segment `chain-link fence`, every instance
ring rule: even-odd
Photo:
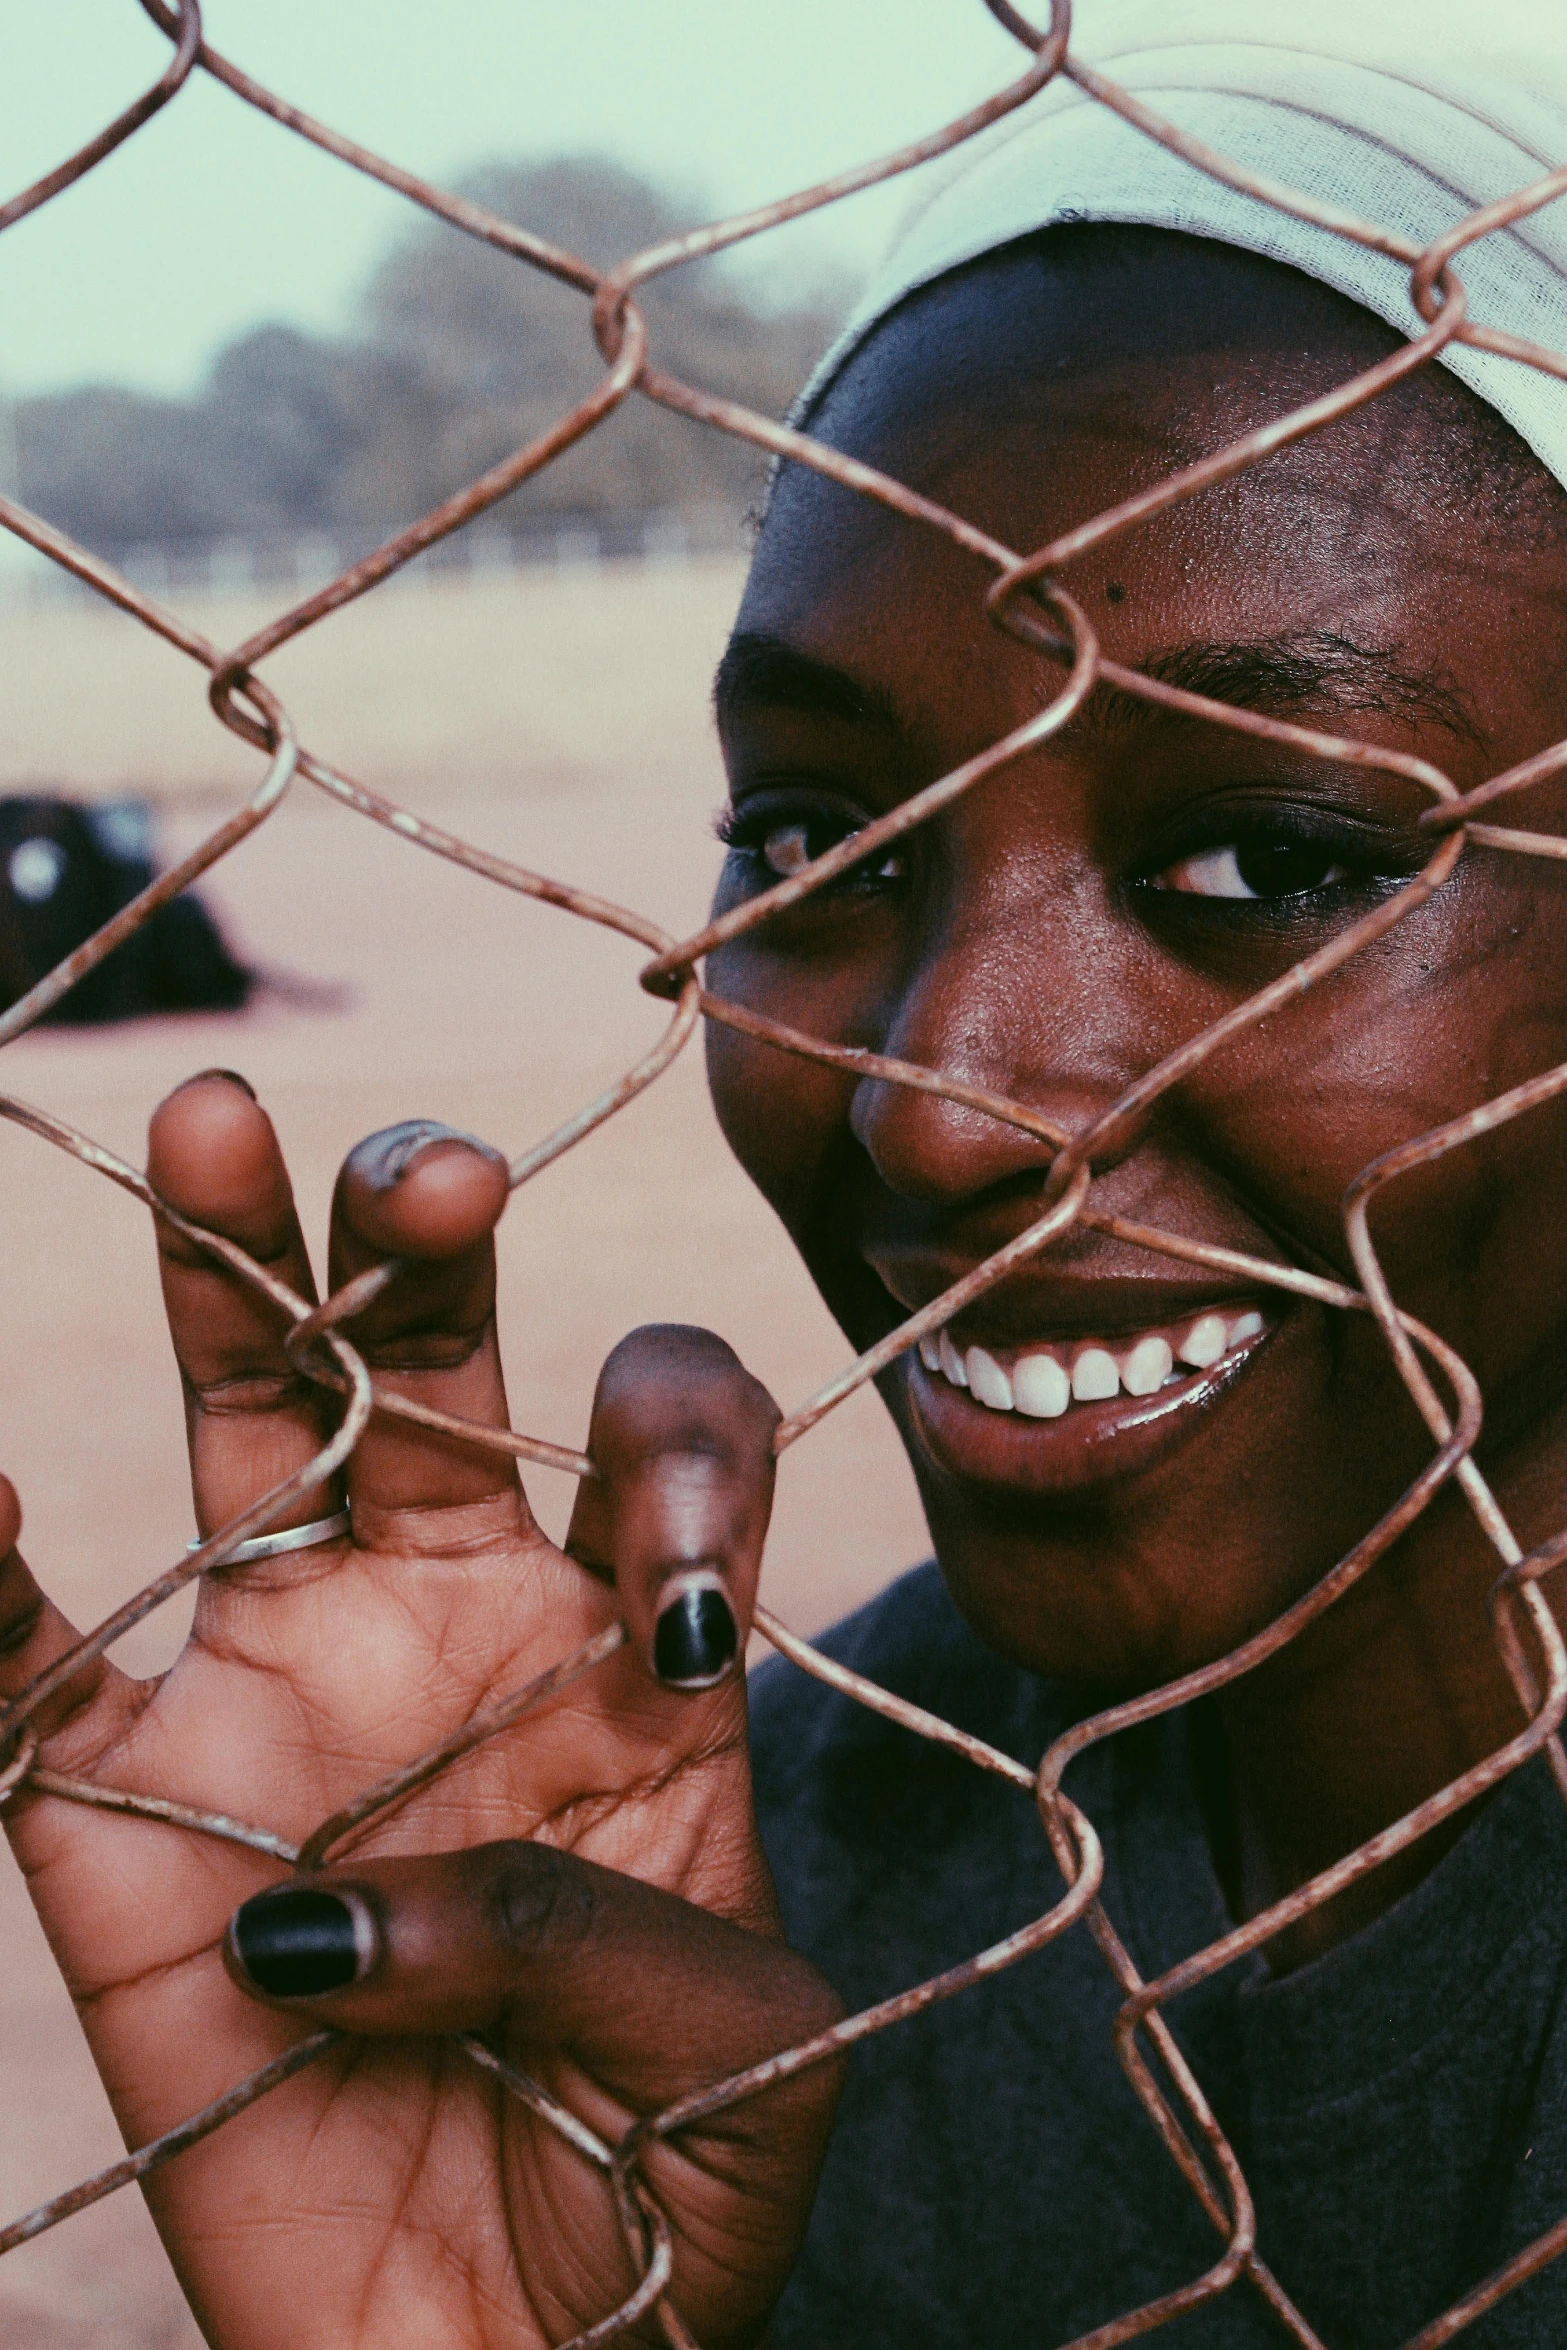
[[[1346,1193],[1344,1227],[1359,1286],[1126,1220],[1097,1204],[1093,1162],[1110,1138],[1234,1040],[1359,955],[1431,898],[1474,842],[1522,856],[1567,857],[1567,841],[1478,821],[1509,795],[1567,767],[1563,742],[1463,793],[1428,761],[1221,703],[1110,661],[1059,576],[1075,559],[1358,407],[1459,341],[1567,379],[1567,358],[1469,320],[1455,264],[1465,248],[1567,192],[1567,166],[1474,214],[1427,247],[1234,166],[1073,55],[1069,0],[1055,0],[1043,33],[1004,0],[985,1],[1027,60],[1017,80],[931,137],[777,202],[664,242],[602,273],[517,225],[426,183],[305,116],[204,44],[198,0],[140,0],[173,49],[159,82],[87,146],[0,209],[2,229],[70,187],[204,71],[261,113],[453,226],[577,290],[605,367],[597,389],[543,434],[232,650],[215,646],[35,515],[0,499],[6,527],[199,666],[216,717],[254,748],[264,771],[244,806],[0,1018],[0,1044],[21,1034],[150,915],[262,825],[298,778],[418,848],[644,945],[643,986],[673,1006],[660,1042],[611,1086],[510,1164],[514,1188],[580,1144],[660,1076],[706,1019],[791,1054],[931,1094],[1008,1123],[1053,1153],[1044,1211],[1031,1226],[787,1415],[775,1435],[779,1451],[804,1437],[842,1399],[1074,1227],[1344,1313],[1371,1315],[1431,1437],[1431,1457],[1397,1505],[1305,1597],[1227,1657],[1072,1727],[1033,1770],[821,1655],[762,1606],[756,1627],[794,1663],[901,1726],[1030,1791],[1068,1890],[1049,1912],[1002,1943],[778,2056],[638,2121],[619,2145],[607,2144],[476,2039],[466,2049],[605,2175],[642,2279],[631,2298],[576,2340],[607,2342],[654,2311],[671,2343],[690,2339],[670,2300],[670,2231],[638,2172],[645,2148],[1079,1930],[1092,1936],[1122,1995],[1116,2050],[1147,2115],[1222,2243],[1207,2273],[1092,2335],[1106,2350],[1238,2285],[1260,2294],[1297,2343],[1317,2339],[1260,2257],[1248,2181],[1164,2016],[1166,2003],[1334,1899],[1543,1750],[1566,1798],[1567,1764],[1557,1734],[1567,1702],[1567,1653],[1538,1581],[1567,1555],[1567,1532],[1526,1556],[1472,1456],[1482,1414],[1478,1384],[1461,1356],[1395,1302],[1368,1231],[1368,1209],[1382,1187],[1567,1091],[1567,1065],[1532,1079],[1366,1166]],[[685,940],[636,912],[499,858],[391,803],[299,743],[288,713],[256,672],[268,655],[480,516],[635,397],[812,469],[964,548],[992,571],[988,615],[1065,671],[1049,707],[965,764]],[[1363,374],[1030,553],[1013,550],[928,498],[792,429],[690,385],[655,364],[636,293],[647,281],[945,154],[1023,104],[1057,76],[1212,178],[1404,263],[1424,331]],[[698,975],[704,958],[896,841],[1063,729],[1097,686],[1305,753],[1405,778],[1425,794],[1429,861],[1379,906],[1151,1068],[1079,1132],[940,1071],[824,1042],[709,994]],[[1528,1721],[1520,1733],[1384,1832],[1154,1981],[1143,1981],[1098,1900],[1103,1861],[1095,1826],[1062,1790],[1066,1767],[1088,1747],[1230,1684],[1275,1655],[1351,1590],[1448,1485],[1457,1487],[1500,1565],[1492,1600],[1497,1646]],[[344,1328],[395,1275],[382,1267],[314,1307],[228,1239],[200,1230],[162,1204],[140,1172],[43,1111],[4,1097],[0,1113],[117,1183],[290,1318],[289,1359],[346,1395],[340,1428],[318,1455],[124,1604],[0,1712],[0,1796],[25,1785],[65,1800],[159,1820],[309,1868],[482,1742],[502,1736],[624,1643],[616,1624],[326,1819],[297,1847],[265,1827],[54,1773],[41,1765],[32,1721],[49,1698],[175,1591],[221,1563],[341,1470],[374,1410],[589,1477],[589,1458],[547,1441],[459,1422],[376,1386]],[[321,2056],[337,2036],[318,2032],[114,2167],[0,2230],[3,2253],[171,2159]],[[1567,2247],[1567,2217],[1418,2334],[1407,2350],[1434,2350]]]

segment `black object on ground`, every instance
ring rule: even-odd
[[[0,1009],[8,1007],[148,884],[156,875],[148,810],[132,800],[91,807],[51,795],[0,797]],[[72,989],[45,1018],[57,1024],[95,1024],[168,1011],[239,1009],[257,985],[254,976],[233,957],[210,913],[188,891],[169,903]]]

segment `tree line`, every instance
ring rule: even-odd
[[[99,383],[23,400],[14,409],[15,463],[22,500],[94,550],[114,560],[141,543],[197,550],[225,540],[294,540],[322,533],[353,553],[369,547],[527,441],[586,394],[603,373],[581,294],[440,223],[428,220],[388,251],[362,291],[356,333],[331,338],[268,323],[225,345],[196,396],[178,400]],[[489,524],[520,533],[610,514],[668,513],[689,520],[740,519],[756,501],[767,461],[753,448],[635,398],[492,513]],[[773,304],[757,279],[706,262],[651,281],[639,294],[658,362],[706,388],[781,415],[842,312],[842,290],[825,284]],[[702,216],[608,161],[564,159],[538,164],[495,164],[473,175],[461,192],[604,267]]]

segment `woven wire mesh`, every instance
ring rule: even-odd
[[[465,2049],[604,2175],[641,2280],[633,2295],[575,2339],[579,2350],[655,2316],[671,2343],[691,2340],[670,2298],[671,2233],[638,2170],[643,2149],[1081,1929],[1091,1935],[1122,1996],[1114,2040],[1126,2077],[1221,2243],[1207,2272],[1079,2341],[1109,2350],[1242,2283],[1261,2295],[1297,2343],[1318,2340],[1262,2260],[1247,2178],[1162,2014],[1166,2003],[1342,1894],[1543,1750],[1566,1799],[1567,1653],[1538,1581],[1567,1555],[1567,1531],[1526,1556],[1474,1459],[1481,1395],[1466,1362],[1394,1301],[1367,1228],[1380,1188],[1567,1091],[1567,1064],[1532,1079],[1367,1165],[1345,1194],[1345,1234],[1359,1286],[1126,1220],[1096,1203],[1093,1159],[1111,1133],[1284,1003],[1327,978],[1425,903],[1474,842],[1517,856],[1567,858],[1567,840],[1474,820],[1506,797],[1567,767],[1564,741],[1463,793],[1428,761],[1220,703],[1111,662],[1059,576],[1075,559],[1368,401],[1458,341],[1567,379],[1567,357],[1469,320],[1455,262],[1466,248],[1567,192],[1567,166],[1474,213],[1426,248],[1300,191],[1258,178],[1177,129],[1072,52],[1070,0],[1055,0],[1043,31],[1002,0],[984,2],[1026,55],[1019,78],[929,137],[786,198],[662,242],[601,273],[527,230],[405,172],[299,112],[204,43],[198,0],[139,0],[173,47],[161,79],[95,139],[0,209],[0,230],[46,203],[99,163],[203,71],[275,122],[464,232],[575,289],[605,367],[596,389],[546,431],[235,648],[221,650],[40,518],[0,498],[0,523],[205,670],[212,711],[256,751],[263,773],[244,805],[0,1017],[0,1045],[23,1033],[153,913],[262,825],[298,778],[410,844],[647,947],[642,986],[674,1005],[660,1042],[615,1083],[510,1164],[514,1189],[578,1145],[660,1076],[705,1018],[782,1050],[938,1096],[1012,1125],[1052,1152],[1044,1212],[1024,1231],[784,1418],[774,1448],[791,1446],[854,1390],[1074,1226],[1345,1313],[1371,1315],[1431,1437],[1432,1455],[1401,1499],[1312,1590],[1227,1657],[1072,1727],[1034,1770],[824,1656],[761,1606],[756,1628],[795,1664],[895,1723],[1030,1791],[1067,1890],[1047,1913],[1001,1943],[744,2073],[703,2088],[606,2143],[476,2038]],[[257,667],[267,656],[488,510],[635,397],[821,473],[971,552],[995,574],[985,602],[992,621],[1059,663],[1065,682],[1030,721],[791,875],[680,941],[638,913],[500,858],[390,802],[307,749]],[[1424,331],[1364,373],[1031,552],[1013,550],[895,479],[655,366],[636,292],[650,280],[950,152],[1060,77],[1204,174],[1404,263]],[[933,1070],[819,1040],[711,995],[698,975],[704,958],[913,829],[1059,732],[1097,686],[1334,761],[1402,776],[1426,794],[1430,859],[1396,894],[1151,1068],[1083,1129],[1069,1133],[1028,1106]],[[1066,1767],[1089,1747],[1219,1689],[1276,1655],[1354,1586],[1451,1483],[1500,1563],[1491,1601],[1497,1646],[1527,1719],[1520,1733],[1366,1844],[1153,1981],[1143,1981],[1099,1901],[1104,1859],[1093,1824],[1062,1790]],[[0,1799],[22,1787],[240,1844],[299,1867],[318,1866],[356,1832],[610,1657],[626,1638],[615,1624],[292,1843],[262,1826],[48,1771],[31,1724],[46,1700],[181,1587],[224,1562],[342,1468],[375,1409],[586,1477],[593,1462],[557,1443],[460,1422],[377,1387],[345,1328],[395,1274],[381,1267],[314,1307],[236,1245],[174,1213],[134,1168],[40,1109],[0,1096],[0,1113],[101,1173],[289,1317],[291,1362],[346,1396],[340,1427],[322,1451],[101,1622],[0,1712]],[[3,2253],[176,2156],[335,2046],[337,2034],[314,2033],[156,2141],[0,2230]],[[1567,2216],[1415,2336],[1406,2350],[1435,2350],[1567,2247]]]

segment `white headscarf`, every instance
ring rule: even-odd
[[[1472,211],[1567,162],[1567,0],[1076,0],[1072,51],[1232,160],[1425,244]],[[1422,331],[1404,265],[1212,180],[1059,78],[1029,103],[966,147],[916,197],[917,208],[802,397],[801,414],[882,316],[907,294],[961,264],[1032,231],[1070,219],[1143,224],[1211,237],[1291,264],[1355,300],[1406,335]],[[1567,351],[1567,197],[1460,253],[1455,266],[1467,292],[1470,318]],[[1567,383],[1515,361],[1449,344],[1441,360],[1507,419],[1559,480],[1567,482]]]

